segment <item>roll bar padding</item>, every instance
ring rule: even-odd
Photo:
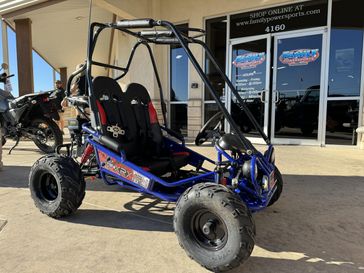
[[[122,147],[122,145],[118,142],[112,138],[104,135],[100,136],[96,139],[99,143],[114,151],[115,152],[119,153],[121,151]]]
[[[168,30],[142,30],[144,31],[140,31],[139,34],[140,35],[147,38],[150,37],[154,38],[157,37],[174,37],[174,35],[172,31]]]
[[[148,18],[149,19],[145,19],[127,20],[121,20],[116,22],[116,27],[121,28],[145,28],[157,26],[155,20]]]

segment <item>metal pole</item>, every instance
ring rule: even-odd
[[[159,90],[161,103],[161,107],[163,118],[164,126],[167,127],[166,110],[166,105],[164,101],[163,91],[162,86],[159,75],[156,65],[155,61],[150,45],[147,43],[143,43],[147,48],[150,55],[151,60],[156,78]]]

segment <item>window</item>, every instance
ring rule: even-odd
[[[184,50],[181,46],[172,45],[170,48],[170,125],[171,129],[182,134],[183,135],[187,135],[187,123],[188,91],[189,82],[188,81],[188,59],[187,55]],[[188,29],[188,24],[186,24],[176,26],[181,29]]]
[[[171,47],[170,57],[171,63],[171,101],[186,102],[188,97],[188,58],[183,48],[179,47]]]
[[[329,69],[329,97],[337,97],[360,96],[360,86],[361,70],[362,56],[363,34],[362,30],[358,29],[345,29],[333,28],[331,34],[330,64]]]
[[[215,18],[206,20],[206,44],[210,49],[217,60],[218,63],[225,73],[226,59],[226,42],[227,20],[226,16],[223,17]],[[214,88],[222,100],[225,101],[225,83],[221,77],[218,73],[215,67],[212,65],[210,60],[206,56],[205,63],[205,71]],[[209,92],[205,86],[205,111],[204,116],[205,122],[217,112],[218,108],[215,102]]]
[[[360,94],[361,89],[363,38],[363,31],[364,21],[361,10],[352,7],[358,7],[363,2],[360,0],[334,0],[332,11],[332,24],[330,48],[329,81],[326,126],[326,143],[331,144],[335,144],[356,145],[356,134],[354,131],[358,124],[358,118]]]
[[[337,101],[335,100],[333,101],[328,101],[327,110],[326,138],[326,143],[329,144],[356,145],[357,140],[355,131],[358,126],[359,100],[341,100]]]

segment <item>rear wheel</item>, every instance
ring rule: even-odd
[[[250,211],[244,203],[231,191],[223,185],[208,183],[200,183],[186,190],[177,203],[174,215],[174,228],[180,244],[189,257],[193,259],[206,268],[216,272],[229,270],[238,266],[249,258],[254,247],[255,227]]]
[[[3,135],[1,138],[1,144],[3,147],[6,143],[6,139]]]
[[[34,143],[39,149],[45,153],[53,153],[57,147],[63,143],[63,138],[62,133],[57,125],[53,120],[45,118],[40,118],[32,121],[31,127],[35,136]]]
[[[56,155],[48,155],[41,158],[32,166],[29,178],[29,186],[32,198],[36,206],[43,213],[54,218],[59,218],[74,213],[78,208],[80,206],[85,195],[85,182],[79,166],[72,158]]]

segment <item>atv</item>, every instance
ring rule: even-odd
[[[179,29],[173,24],[167,21],[148,19],[137,20],[122,20],[115,23],[92,23],[90,27],[86,65],[71,75],[68,81],[67,90],[69,101],[82,112],[89,106],[91,111],[90,119],[77,117],[71,124],[72,142],[58,147],[55,154],[42,157],[32,166],[29,178],[31,195],[36,205],[42,213],[54,218],[60,218],[74,213],[80,206],[85,195],[85,177],[99,177],[108,185],[114,184],[168,201],[177,202],[173,218],[174,229],[180,244],[189,256],[207,269],[214,271],[225,271],[238,266],[249,258],[253,250],[256,230],[252,214],[273,204],[281,195],[283,183],[281,175],[275,164],[275,154],[273,146],[206,45],[200,38],[205,32],[199,28]],[[217,155],[215,160],[206,157],[188,148],[182,135],[168,128],[166,118],[166,111],[160,79],[150,44],[161,45],[178,45],[182,47],[218,106],[220,113],[203,127],[194,142],[199,145],[208,140],[207,134],[212,136]],[[189,48],[189,44],[201,45],[206,54],[235,97],[244,113],[268,145],[264,153],[259,152],[243,134],[217,94],[208,78]],[[110,28],[137,38],[126,66],[121,67],[95,61],[92,56],[99,36],[102,31]],[[159,88],[163,126],[159,122],[159,117],[146,88],[138,83],[130,83],[123,92],[117,81],[128,73],[136,51],[140,47],[146,47]],[[86,73],[88,92],[87,97],[72,97],[69,92],[72,79],[81,73]],[[115,78],[91,75],[93,66],[99,66],[120,71],[120,75]],[[230,124],[231,132],[224,132],[220,126],[224,120]],[[213,133],[207,131],[210,127],[215,128]]]

